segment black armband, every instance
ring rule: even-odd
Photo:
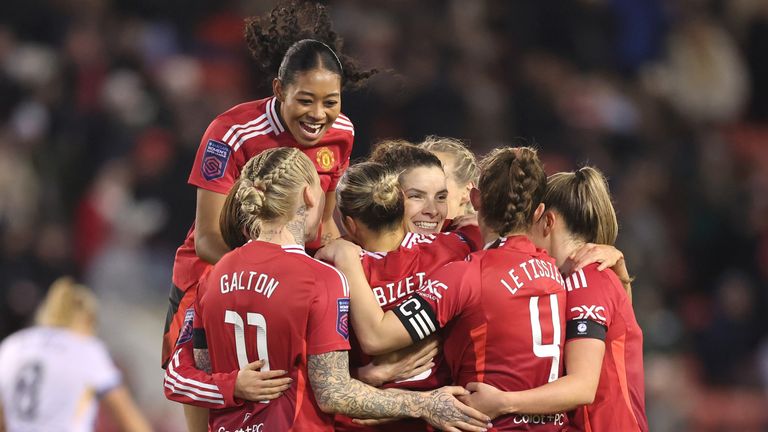
[[[205,330],[202,328],[193,328],[193,349],[208,349]]]
[[[586,319],[578,319],[574,320],[568,321],[566,325],[566,340],[578,338],[593,338],[605,341],[607,331],[607,327],[604,325],[592,320]]]
[[[392,310],[406,329],[414,342],[417,342],[436,332],[440,328],[434,311],[429,303],[418,294],[414,294],[397,306]]]

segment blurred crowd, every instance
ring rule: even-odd
[[[357,126],[353,158],[364,157],[375,140],[394,137],[421,140],[428,133],[464,139],[478,155],[498,146],[527,142],[537,145],[550,173],[592,163],[608,175],[620,221],[619,245],[634,276],[634,308],[645,335],[646,394],[650,427],[655,431],[760,431],[768,429],[768,209],[768,3],[764,0],[562,0],[406,1],[341,0],[328,2],[336,29],[345,39],[345,52],[379,73],[362,89],[344,95],[342,110]],[[185,183],[202,133],[212,118],[237,103],[271,95],[270,77],[258,75],[242,39],[243,18],[270,10],[273,1],[3,0],[0,9],[0,338],[24,326],[50,283],[61,274],[73,274],[93,288],[104,305],[100,315],[101,332],[142,408],[160,431],[183,431],[181,409],[163,401],[160,344],[174,253],[194,218],[195,189]]]

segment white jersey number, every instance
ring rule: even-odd
[[[559,375],[560,358],[561,354],[560,339],[561,332],[558,302],[556,293],[549,296],[552,318],[552,324],[554,331],[553,340],[553,344],[542,344],[542,329],[539,314],[538,296],[531,297],[529,305],[533,340],[533,351],[536,356],[542,358],[552,357],[552,364],[549,376],[549,382],[556,380]]]
[[[256,341],[258,360],[263,360],[265,365],[260,368],[262,372],[270,370],[267,342],[267,325],[264,316],[258,313],[249,312],[246,314],[247,324],[256,327],[257,336]],[[235,311],[227,310],[225,313],[225,323],[233,324],[234,328],[234,338],[239,367],[242,369],[247,366],[250,362],[247,355],[244,331],[244,322],[241,316]],[[260,403],[267,403],[270,401],[263,401]]]
[[[14,387],[14,394],[12,402],[19,417],[28,420],[34,420],[37,416],[37,408],[39,404],[40,392],[40,388],[42,384],[43,370],[43,365],[39,362],[32,362],[26,364],[19,370]]]

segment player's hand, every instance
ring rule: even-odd
[[[464,396],[470,392],[459,386],[447,386],[427,393],[428,401],[426,408],[421,417],[433,426],[439,429],[450,432],[468,431],[475,432],[482,432],[491,427],[490,418],[481,412],[462,403],[455,396]]]
[[[341,239],[335,239],[317,251],[314,258],[335,264],[353,261],[359,262],[360,256],[362,252],[362,248],[354,243]]]
[[[469,214],[465,215],[461,215],[457,216],[452,220],[451,229],[456,230],[466,226],[478,226],[478,219],[476,214]]]
[[[589,243],[586,243],[571,253],[566,264],[570,264],[570,268],[568,273],[576,272],[593,263],[600,263],[597,270],[601,271],[613,267],[624,260],[624,256],[622,252],[613,246]]]
[[[395,352],[375,357],[370,364],[358,369],[358,378],[362,381],[377,387],[389,382],[408,380],[432,369],[435,365],[433,361],[439,350],[439,342],[435,334],[428,338],[415,344]]]
[[[472,393],[462,396],[458,396],[458,399],[465,404],[487,414],[492,420],[505,413],[502,401],[503,392],[490,385],[477,382],[470,382],[465,388]]]
[[[283,392],[289,389],[293,380],[287,377],[278,378],[288,373],[287,371],[279,370],[260,372],[265,363],[262,359],[257,361],[250,363],[238,372],[234,390],[234,396],[241,399],[255,402],[275,399],[280,396]]]

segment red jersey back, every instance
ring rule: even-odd
[[[567,293],[567,340],[586,337],[593,337],[605,340],[605,352],[600,379],[593,404],[576,408],[571,417],[571,429],[578,431],[609,431],[644,432],[649,430],[645,413],[642,347],[643,337],[627,294],[615,274],[611,270],[597,271],[597,264],[593,264],[565,278]]]
[[[226,195],[240,174],[242,168],[251,158],[268,149],[280,147],[292,147],[300,149],[312,160],[320,177],[322,187],[326,192],[335,190],[338,181],[349,165],[354,136],[354,128],[350,120],[341,113],[316,146],[310,147],[300,146],[277,114],[279,107],[275,97],[239,104],[219,116],[210,124],[202,138],[188,182],[196,187]],[[194,224],[190,229],[184,243],[177,251],[174,264],[173,279],[174,285],[183,291],[194,285],[208,264],[197,257],[194,248]],[[306,246],[315,249],[318,244]]]
[[[255,430],[276,431],[333,430],[333,416],[322,413],[318,407],[308,381],[307,356],[348,349],[348,318],[349,302],[347,281],[335,268],[307,256],[301,246],[283,246],[257,241],[253,241],[225,255],[201,281],[197,310],[206,333],[213,373],[228,373],[258,359],[268,361],[262,370],[281,369],[288,371],[294,383],[281,397],[266,403],[245,402],[241,407],[211,411],[209,423],[211,430]]]
[[[484,382],[504,391],[518,391],[538,387],[558,378],[562,371],[562,350],[565,334],[564,330],[566,294],[562,278],[553,259],[524,236],[512,236],[498,241],[491,249],[470,254],[470,261],[451,263],[431,275],[418,295],[421,299],[410,299],[415,302],[425,301],[432,314],[411,305],[403,304],[397,311],[413,336],[421,332],[427,333],[435,323],[444,329],[443,352],[455,383],[463,386],[472,381]],[[567,425],[567,415],[558,413],[550,415],[528,415],[518,414],[503,416],[494,420],[494,430],[559,431]],[[408,320],[409,308],[411,312],[412,319]]]
[[[418,290],[425,280],[426,275],[451,262],[464,260],[478,246],[479,229],[475,226],[468,226],[453,232],[440,233],[435,235],[421,235],[413,233],[407,233],[397,250],[389,252],[376,252],[364,251],[361,260],[366,277],[380,306],[386,311],[392,309],[410,295]],[[384,384],[383,388],[398,388],[414,390],[431,390],[451,383],[450,373],[443,360],[442,355],[438,354],[433,360],[436,364],[433,368],[407,380]],[[362,430],[375,431],[395,431],[402,432],[427,430],[427,425],[422,419],[406,419],[381,425],[376,427],[366,427],[354,424],[344,416],[337,416],[337,431]],[[364,353],[354,337],[354,331],[351,339],[350,368],[366,366],[373,359]]]

